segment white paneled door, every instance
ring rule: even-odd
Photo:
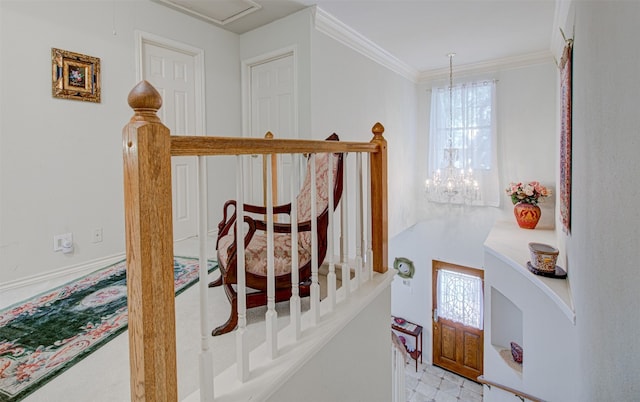
[[[289,53],[273,59],[250,65],[251,137],[263,138],[268,131],[272,132],[275,138],[281,139],[297,138],[295,126],[295,91],[293,54]],[[275,203],[280,204],[288,202],[289,198],[289,174],[292,162],[288,156],[278,157],[277,168],[278,172],[277,176],[278,188],[274,190]],[[251,164],[251,173],[250,203],[262,205],[265,200],[263,184],[263,157],[253,157]]]
[[[161,94],[163,101],[159,114],[160,119],[171,131],[171,135],[195,135],[200,134],[197,123],[198,115],[196,90],[197,80],[196,70],[199,66],[193,53],[170,46],[149,42],[142,40],[142,78],[150,82]],[[197,157],[193,156],[186,157],[172,157],[172,188],[174,240],[180,240],[197,235]]]

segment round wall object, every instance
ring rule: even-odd
[[[398,276],[405,279],[411,279],[415,272],[414,263],[410,260],[406,258],[402,257],[396,257],[393,264],[394,269],[397,271]]]

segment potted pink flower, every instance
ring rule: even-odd
[[[537,181],[532,181],[524,185],[521,181],[517,183],[511,182],[506,190],[506,194],[510,197],[514,205],[514,214],[518,223],[521,228],[534,229],[539,221],[541,213],[540,209],[537,204],[544,198],[551,195],[551,191],[546,187],[542,185]]]

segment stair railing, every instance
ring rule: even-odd
[[[141,81],[129,94],[128,101],[135,113],[123,130],[124,186],[130,359],[131,379],[131,401],[177,401],[175,298],[173,282],[173,238],[172,217],[171,156],[199,156],[199,172],[205,171],[204,156],[227,155],[272,155],[283,153],[356,153],[358,161],[363,153],[368,155],[368,189],[366,222],[367,234],[358,233],[356,265],[367,264],[369,268],[362,271],[356,269],[355,285],[362,281],[359,277],[363,271],[370,278],[373,272],[386,273],[388,263],[387,240],[387,165],[386,142],[383,136],[384,128],[378,122],[372,129],[374,136],[370,142],[323,141],[245,138],[238,137],[173,136],[155,114],[163,102],[159,94],[147,81]],[[201,373],[211,375],[211,354],[207,339],[203,336],[202,345]],[[249,373],[247,351],[240,351],[237,360],[240,382],[247,379]],[[213,400],[213,386],[201,386],[201,397],[205,400]],[[206,196],[200,191],[201,215],[206,211]],[[199,236],[205,237],[206,225],[200,225]],[[206,184],[206,175],[201,173],[199,184]],[[360,210],[356,221],[362,222],[364,218]],[[363,196],[358,189],[355,197],[362,201]],[[202,296],[201,303],[206,310],[206,296]],[[273,163],[265,165],[270,173]],[[204,252],[201,241],[201,265]],[[270,193],[266,202],[273,203]]]
[[[512,394],[517,397],[523,402],[527,401],[536,402],[547,402],[544,400],[539,398],[507,386],[487,379],[483,375],[476,378],[478,382],[487,386],[488,386],[490,390],[492,386],[503,390]]]

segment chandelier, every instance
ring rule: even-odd
[[[443,149],[444,155],[442,169],[438,168],[433,174],[431,178],[426,180],[425,185],[426,196],[428,200],[434,202],[459,204],[464,203],[470,204],[480,199],[479,183],[475,178],[472,168],[464,165],[468,164],[466,160],[460,161],[460,155],[463,150],[459,147],[454,147],[453,124],[453,83],[452,60],[456,53],[448,53],[449,59],[449,130],[446,145]]]

